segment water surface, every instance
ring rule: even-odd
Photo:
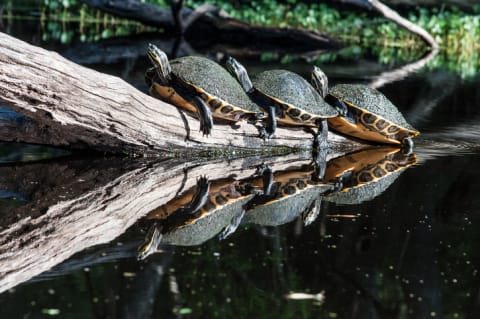
[[[308,226],[304,226],[300,215],[275,226],[245,221],[229,236],[221,242],[214,233],[211,239],[194,245],[161,245],[162,250],[138,262],[137,251],[152,224],[152,219],[133,219],[127,232],[107,243],[86,248],[53,268],[0,294],[1,313],[4,318],[162,318],[166,317],[219,318],[296,318],[475,318],[479,312],[480,214],[479,184],[480,172],[480,114],[478,110],[480,78],[464,81],[455,75],[443,70],[429,71],[424,69],[404,79],[380,88],[422,133],[415,150],[419,162],[402,171],[381,194],[364,202],[349,205],[323,200],[319,217]],[[124,159],[86,159],[66,158],[29,164],[18,162],[45,159],[44,151],[11,144],[1,148],[0,211],[4,220],[29,203],[53,198],[50,191],[64,188],[65,193],[58,192],[58,200],[78,196],[107,181],[109,176],[122,176],[138,164],[117,164]],[[92,68],[122,77],[140,89],[146,90],[142,76],[149,63],[144,55],[131,55],[87,64]],[[373,61],[363,59],[323,65],[332,82],[368,82]],[[13,34],[34,43],[66,54],[71,47],[43,41],[12,29]],[[199,165],[196,174],[179,178],[178,193],[182,196],[181,180],[193,187],[202,174],[209,175],[211,167]],[[278,66],[245,59],[245,63],[255,72]],[[307,75],[310,67],[305,61],[282,66]],[[68,178],[87,175],[90,184],[82,189]],[[48,169],[66,176],[51,179]],[[42,215],[48,207],[39,207],[33,218]],[[163,190],[158,186],[158,199]],[[379,70],[389,66],[378,65]]]

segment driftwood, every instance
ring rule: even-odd
[[[266,151],[271,152],[311,147],[311,135],[300,130],[278,128],[275,138],[265,141],[258,137],[258,130],[253,124],[241,123],[235,127],[228,125],[216,125],[211,136],[206,137],[200,134],[198,120],[182,113],[175,107],[144,94],[118,78],[97,72],[75,64],[54,53],[28,44],[0,32],[0,102],[31,119],[36,124],[10,132],[4,132],[0,140],[38,143],[40,135],[44,144],[82,149],[93,149],[106,152],[163,153],[195,153],[214,150],[224,152]],[[329,139],[332,148],[355,149],[362,145],[337,135],[329,134]]]
[[[65,159],[47,163],[35,163],[0,167],[0,189],[7,189],[23,194],[31,199],[28,203],[0,216],[0,293],[41,273],[58,264],[73,254],[91,246],[108,242],[120,235],[141,217],[172,199],[180,191],[194,187],[199,177],[205,175],[212,180],[234,176],[238,179],[246,178],[255,173],[257,165],[263,162],[271,166],[273,170],[282,170],[295,165],[307,164],[310,160],[308,152],[305,156],[294,155],[272,158],[248,158],[229,161],[221,160],[206,162],[192,162],[187,165],[176,160],[150,161],[143,159],[122,160],[117,158],[97,159]]]

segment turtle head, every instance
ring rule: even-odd
[[[328,92],[328,79],[326,75],[319,67],[315,66],[312,72],[311,82],[314,87],[322,97],[323,98],[325,98]]]
[[[238,81],[241,85],[245,92],[249,92],[253,89],[253,85],[245,68],[245,67],[232,57],[228,56],[226,59],[225,65],[227,69]]]
[[[166,53],[161,50],[156,46],[155,45],[150,43],[147,50],[147,54],[150,60],[154,66],[158,74],[162,79],[169,80],[170,78],[171,68]]]
[[[142,245],[138,247],[137,252],[137,260],[143,260],[152,254],[161,251],[158,247],[161,241],[162,236],[160,227],[155,224],[150,228]]]

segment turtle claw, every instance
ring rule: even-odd
[[[268,132],[268,130],[264,127],[263,127],[259,129],[260,133],[259,132],[259,137],[263,139],[264,141],[268,141],[269,140],[273,137],[274,133]]]
[[[200,127],[199,131],[203,133],[202,134],[203,136],[207,136],[211,135],[211,131],[213,127],[213,123],[203,123],[201,120],[200,123]]]

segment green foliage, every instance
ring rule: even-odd
[[[55,40],[65,44],[69,43],[77,36],[81,42],[93,41],[118,36],[127,35],[144,32],[153,29],[144,26],[137,22],[133,22],[106,14],[90,8],[87,5],[78,3],[76,0],[44,0],[41,10],[41,19],[43,31],[42,40],[47,41]]]
[[[298,3],[297,1],[283,0],[227,1],[223,0],[186,0],[184,5],[195,8],[207,2],[220,7],[233,17],[256,25],[306,28],[323,32],[346,43],[349,48],[339,53],[340,57],[357,56],[364,51],[376,54],[382,63],[403,63],[413,61],[423,55],[427,49],[421,39],[375,13],[339,11],[322,3]],[[455,8],[447,10],[436,8],[429,9],[419,8],[409,13],[408,18],[431,33],[441,46],[441,54],[428,64],[429,68],[446,67],[466,78],[476,75],[480,69],[479,55],[480,45],[480,5],[473,8],[473,14],[464,13]],[[139,23],[117,18],[90,8],[76,0],[42,0],[41,17],[44,41],[58,41],[62,43],[68,43],[77,38],[82,41],[94,41],[115,36],[128,35],[154,30]],[[287,63],[298,58],[294,56],[285,56],[281,57],[266,53],[261,60],[278,60],[282,63]],[[327,55],[316,58],[313,62],[333,62],[339,55]],[[171,2],[165,0],[141,0],[165,7]]]
[[[321,31],[343,41],[349,46],[355,48],[350,54],[358,55],[362,48],[376,53],[382,63],[395,63],[413,61],[424,55],[426,48],[422,40],[400,27],[382,17],[365,13],[351,12],[341,12],[322,3],[305,4],[292,1],[258,0],[242,4],[229,1],[219,0],[202,1],[196,0],[186,0],[187,6],[196,7],[206,2],[220,7],[233,17],[257,25],[288,27],[297,27]],[[454,8],[449,11],[436,8],[430,10],[422,8],[413,11],[407,16],[411,21],[426,29],[438,42],[441,47],[441,54],[429,64],[430,69],[445,65],[449,70],[459,73],[464,79],[473,76],[479,72],[480,68],[479,56],[480,46],[480,6],[476,6],[473,14],[466,14]],[[333,61],[336,57],[330,55],[317,58],[323,61]],[[288,56],[280,58],[282,63],[288,63],[296,58]],[[148,0],[159,5],[165,6],[166,2],[162,0]],[[267,61],[278,58],[268,54],[261,57]],[[339,54],[345,56],[345,51]]]

